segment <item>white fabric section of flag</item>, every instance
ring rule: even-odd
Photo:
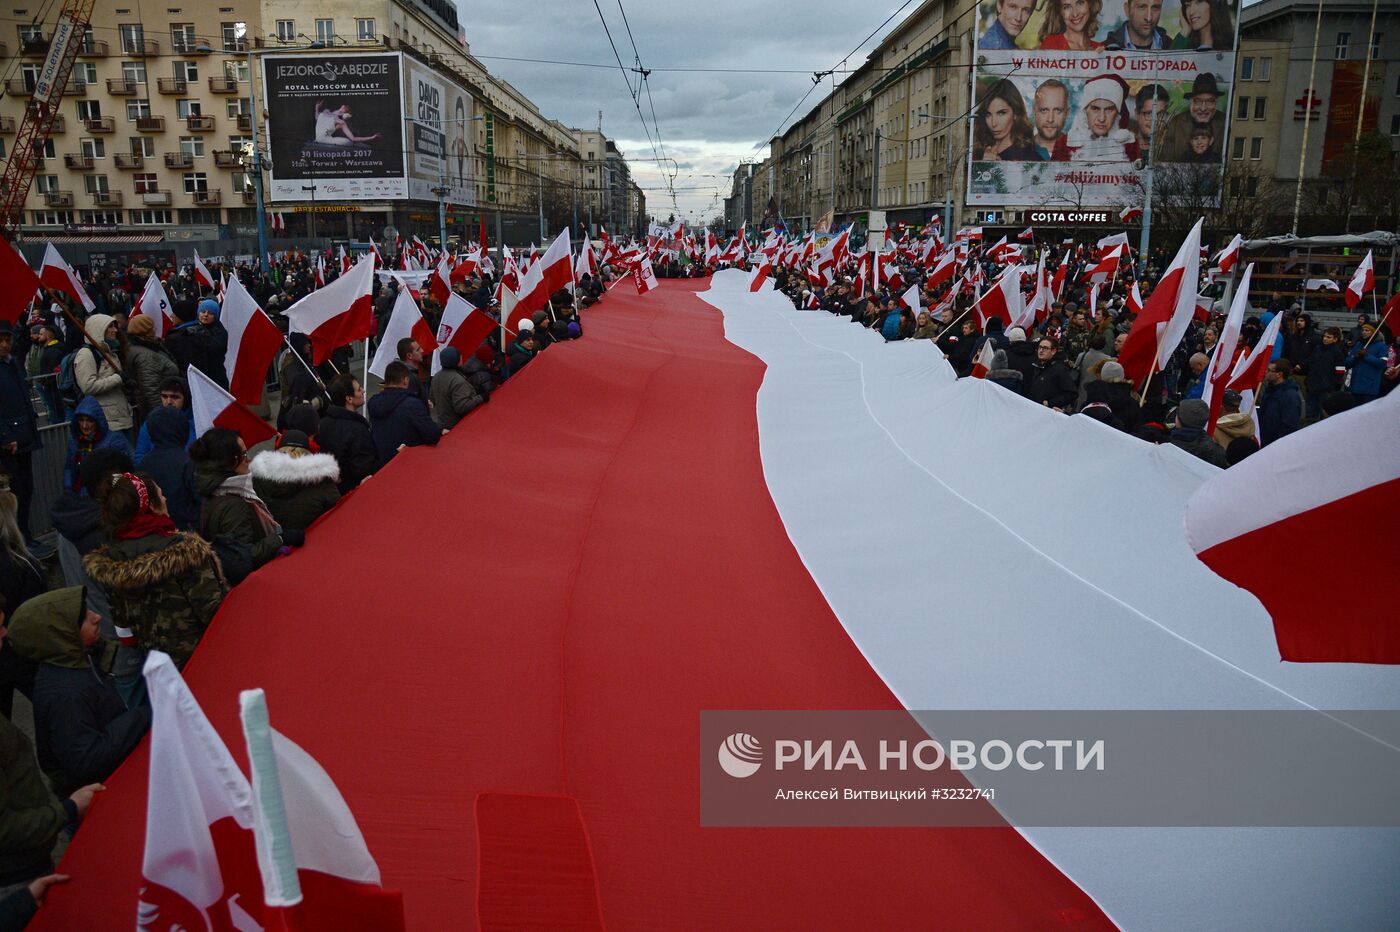
[[[659,287],[652,265],[649,258],[643,258],[640,263],[634,276],[639,294],[645,294]]]
[[[252,320],[259,315],[275,326],[235,275],[226,291],[220,317],[220,321],[228,332],[227,347],[224,363],[226,373],[231,377],[236,369],[243,336]]]
[[[542,257],[537,261],[532,262],[521,278],[518,294],[522,301],[528,300],[541,307],[549,297],[548,293],[540,295],[534,293],[548,281],[554,281],[560,288],[565,286],[556,270],[561,262],[568,271],[568,278],[572,280],[571,248],[569,232],[566,228],[552,242]]]
[[[1126,305],[1128,310],[1135,314],[1140,313],[1143,305],[1138,282],[1134,281],[1127,297]]]
[[[1258,454],[1222,472],[1200,486],[1186,503],[1185,522],[1188,541],[1196,552],[1380,484],[1400,479],[1400,394],[1393,393],[1381,399],[1325,419],[1275,441]]]
[[[215,287],[217,283],[199,256],[196,249],[193,253],[193,265],[197,280],[211,289]]]
[[[62,289],[80,301],[87,313],[92,313],[96,306],[77,274],[61,256],[52,243],[47,243],[39,275],[42,280],[50,287],[55,287],[51,282],[51,277],[45,275],[45,270],[49,268],[56,269],[66,280],[70,287]]]
[[[169,297],[156,273],[151,271],[138,301],[139,312],[153,320],[156,338],[165,338],[169,323],[173,320],[173,311]]]
[[[397,345],[400,340],[412,336],[414,327],[425,318],[408,290],[404,288],[399,291],[388,321],[368,371],[383,380],[387,365],[398,359]]]
[[[1223,271],[1228,272],[1237,261],[1243,242],[1242,235],[1236,234],[1217,259],[1217,266]]]
[[[916,319],[921,311],[921,305],[918,285],[911,285],[904,293],[902,297],[902,301]]]
[[[1128,236],[1126,232],[1122,232],[1101,238],[1097,243],[1098,250],[1102,251],[1109,247],[1120,246],[1126,248],[1129,244]]]
[[[148,803],[142,877],[175,892],[203,911],[224,898],[224,882],[209,827],[218,820],[229,816],[245,829],[253,825],[252,789],[217,732],[213,728],[168,655],[154,650],[148,653],[143,669],[152,709]],[[143,902],[143,913],[151,908]]]
[[[1340,287],[1334,280],[1323,278],[1307,278],[1304,283],[1305,290],[1318,290],[1341,291]]]
[[[292,332],[310,334],[336,317],[348,313],[357,301],[371,294],[374,282],[373,256],[366,254],[346,273],[324,287],[316,290],[299,300],[284,312]]]
[[[1227,376],[1237,348],[1245,313],[1249,306],[1249,293],[1254,264],[1250,262],[1245,268],[1239,285],[1233,297],[1231,307],[1223,324],[1208,368],[1202,399],[1209,403],[1213,397],[1215,384]]]
[[[1249,352],[1240,357],[1231,374],[1232,383],[1236,379],[1244,375],[1257,365],[1261,358],[1267,355],[1271,356],[1276,343],[1284,314],[1276,314],[1265,327],[1259,339]],[[1255,385],[1236,386],[1240,390],[1245,388],[1254,389]]]
[[[196,436],[201,436],[214,426],[215,419],[229,407],[237,403],[233,396],[194,366],[187,366],[186,378],[190,391],[192,413]]]
[[[1160,333],[1157,345],[1157,357],[1156,370],[1164,370],[1173,353],[1182,340],[1194,317],[1196,306],[1196,284],[1199,279],[1200,251],[1199,244],[1204,218],[1197,221],[1179,249],[1177,257],[1182,263],[1184,271],[1173,314]]]

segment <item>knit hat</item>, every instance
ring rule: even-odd
[[[438,357],[443,369],[455,369],[459,367],[461,362],[461,354],[458,348],[452,346],[448,346],[441,349]]]
[[[525,331],[534,330],[534,324],[532,320],[528,319],[523,319],[518,322],[519,335],[524,336]]]
[[[212,314],[217,321],[220,318],[221,308],[218,302],[211,298],[205,298],[198,303],[198,313],[203,313],[207,312]]]
[[[1209,406],[1202,399],[1187,399],[1178,406],[1176,416],[1182,427],[1187,428],[1204,428],[1209,420]]]
[[[128,322],[127,331],[130,336],[150,339],[154,337],[154,319],[144,314],[139,314],[131,317]]]
[[[1026,342],[1026,335],[1024,329],[1018,326],[1012,328],[1006,332],[1007,339],[1011,342]]]
[[[1224,405],[1237,408],[1242,404],[1242,396],[1240,392],[1232,389],[1226,389],[1222,396],[1222,401]]]
[[[310,445],[310,441],[307,435],[303,431],[294,429],[287,429],[277,441],[277,449],[281,450],[289,447],[296,448],[309,449]]]
[[[544,323],[548,318],[548,313],[542,310],[534,313],[531,318],[534,324],[538,326]]]
[[[319,415],[317,411],[311,404],[295,404],[287,413],[286,424],[289,431],[301,434],[308,438],[316,436],[319,431]]]
[[[1008,369],[1008,361],[1006,351],[1001,349],[996,349],[993,354],[991,364],[991,370]]]
[[[1100,371],[1100,379],[1106,382],[1120,382],[1126,380],[1124,370],[1120,363],[1115,360],[1110,360],[1104,363]]]

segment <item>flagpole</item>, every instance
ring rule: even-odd
[[[326,387],[316,371],[295,348],[290,342],[287,336],[283,335],[283,339],[284,343],[287,347],[313,377],[318,385],[323,389]]]
[[[1154,354],[1148,375],[1143,384],[1140,395],[1139,404],[1140,409],[1145,407],[1146,394],[1151,382],[1152,377],[1156,374],[1157,357]]]
[[[1380,332],[1381,327],[1385,324],[1393,310],[1388,311],[1377,323],[1370,338],[1369,337],[1360,350],[1364,352],[1369,345]],[[1373,295],[1373,306],[1375,304]]]

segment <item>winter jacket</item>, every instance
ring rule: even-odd
[[[323,413],[317,437],[318,444],[321,450],[334,456],[339,466],[340,474],[339,489],[342,494],[347,494],[378,468],[379,462],[369,425],[363,416],[340,406],[331,406]]]
[[[149,432],[152,445],[151,451],[137,461],[142,471],[150,475],[161,489],[170,516],[180,530],[197,530],[201,501],[194,482],[194,469],[187,452],[190,421],[182,410],[171,407],[159,407],[152,411],[143,428]]]
[[[1036,343],[1025,341],[1009,342],[1006,350],[1008,366],[1021,373],[1021,386],[1028,386],[1034,377],[1034,368],[1037,361]]]
[[[462,362],[460,369],[484,401],[489,395],[497,386],[497,381],[485,363],[473,354],[466,357]]]
[[[339,485],[341,470],[335,457],[328,453],[312,453],[300,447],[289,446],[282,449],[258,454],[250,464],[254,489],[267,506],[278,523],[285,529],[304,530],[321,515],[335,506],[340,497]]]
[[[1085,404],[1101,402],[1109,405],[1115,418],[1122,424],[1125,431],[1132,434],[1143,421],[1142,405],[1132,395],[1132,386],[1126,381],[1106,381],[1101,378],[1085,385]]]
[[[168,332],[164,338],[165,347],[173,359],[180,374],[185,374],[191,364],[223,387],[227,387],[227,377],[224,371],[224,356],[216,353],[208,330],[195,320],[183,323]]]
[[[1075,368],[1079,390],[1076,400],[1076,410],[1085,404],[1085,387],[1091,382],[1096,380],[1100,377],[1092,371],[1100,362],[1113,358],[1099,350],[1095,349],[1090,349],[1083,352],[1076,361]]]
[[[1171,431],[1170,438],[1171,443],[1202,460],[1223,469],[1228,466],[1223,448],[1210,437],[1206,435],[1203,429],[1178,427]]]
[[[75,381],[80,391],[89,398],[95,398],[101,405],[106,417],[106,422],[113,431],[125,431],[134,423],[131,407],[125,394],[121,371],[116,368],[90,344],[75,353],[73,360],[73,372]],[[102,314],[92,314],[83,326],[91,340],[107,349],[107,354],[116,360],[117,352],[107,347],[104,338],[105,330],[115,322],[112,317]]]
[[[1067,411],[1072,409],[1078,397],[1078,386],[1074,373],[1062,359],[1057,356],[1046,363],[1036,363],[1030,380],[1025,387],[1025,395],[1036,403]]]
[[[38,760],[50,778],[55,794],[63,798],[85,785],[106,780],[134,747],[151,724],[151,706],[143,703],[128,711],[108,673],[116,646],[105,640],[85,650],[78,631],[87,608],[82,587],[70,587],[50,592],[29,601],[10,619],[9,640],[20,655],[38,662],[33,699]]]
[[[107,537],[101,522],[101,508],[88,494],[65,490],[55,501],[50,513],[51,521],[58,534],[57,548],[65,585],[87,587],[87,605],[102,616],[101,632],[104,639],[116,641],[117,635],[111,620],[112,615],[105,591],[92,580],[82,562],[83,557],[104,543]],[[146,652],[119,644],[111,673],[116,677],[140,675]]]
[[[468,413],[482,403],[482,397],[460,369],[454,368],[443,368],[433,379],[431,386],[432,417],[443,429],[451,429]]]
[[[1362,353],[1362,344],[1358,343],[1346,356],[1345,365],[1352,370],[1350,390],[1353,394],[1368,396],[1379,396],[1382,377],[1386,364],[1388,350],[1383,341],[1378,338],[1373,340]]]
[[[49,872],[52,866],[51,855],[60,830],[70,821],[72,815],[45,783],[29,739],[7,718],[0,716],[0,886],[27,881]]]
[[[195,469],[195,486],[203,501],[200,524],[200,535],[212,543],[222,537],[248,546],[252,568],[260,567],[278,555],[282,544],[279,533],[265,528],[255,505],[244,497],[227,489],[223,484],[233,476],[225,470],[200,463]]]
[[[132,336],[129,340],[126,357],[127,370],[136,378],[138,406],[141,413],[146,416],[160,406],[160,383],[169,377],[181,375],[174,361],[159,343]]]
[[[1221,414],[1217,420],[1215,430],[1212,435],[1213,439],[1223,448],[1228,447],[1231,441],[1244,437],[1255,439],[1255,422],[1252,414],[1235,412],[1228,414]]]
[[[900,330],[901,316],[899,310],[895,309],[887,313],[881,325],[880,331],[882,336],[888,342],[900,339]]]
[[[37,418],[32,405],[30,387],[18,355],[12,354],[8,359],[0,360],[0,446],[13,442],[17,444],[17,453],[30,452],[42,446],[37,427]]]
[[[90,395],[80,401],[68,426],[70,435],[69,450],[64,469],[64,484],[67,489],[77,490],[79,482],[79,468],[92,452],[99,449],[116,449],[131,455],[132,449],[124,434],[110,428],[103,406],[98,398]],[[89,416],[97,422],[96,432],[91,439],[85,440],[81,437],[77,419],[78,414]]]
[[[135,448],[134,463],[139,466],[143,463],[146,456],[153,450],[154,446],[149,433],[149,422],[143,422],[138,432]],[[188,450],[197,438],[194,425],[193,418],[186,412],[187,434],[184,449]]]
[[[512,374],[521,370],[533,359],[537,352],[527,349],[517,341],[509,345],[506,352],[509,362],[510,370]]]
[[[37,563],[27,556],[14,557],[0,550],[0,596],[3,596],[3,611],[10,615],[27,600],[43,593],[48,588],[42,568]]]
[[[1007,358],[1007,352],[1003,350],[997,350],[993,353],[991,367],[986,376],[987,380],[1011,391],[1016,394],[1022,394],[1022,376],[1019,370],[1008,367]]]
[[[1303,410],[1302,398],[1296,382],[1289,378],[1285,378],[1279,384],[1266,386],[1259,403],[1259,428],[1261,445],[1267,445],[1299,429]]]
[[[383,391],[368,402],[371,426],[371,431],[380,467],[395,456],[400,446],[436,445],[441,438],[442,428],[429,416],[426,406],[405,389],[391,388]]]
[[[1307,393],[1311,397],[1318,397],[1342,387],[1342,375],[1335,370],[1344,365],[1346,351],[1340,342],[1329,344],[1318,342],[1310,355],[1305,368]]]
[[[87,555],[83,565],[93,580],[106,591],[114,624],[134,632],[139,650],[160,650],[170,655],[178,668],[184,666],[229,589],[211,545],[194,533],[182,532],[170,537],[156,535],[130,540],[115,540]]]

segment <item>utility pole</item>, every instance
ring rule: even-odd
[[[1155,149],[1156,141],[1158,112],[1155,104],[1158,99],[1154,90],[1154,95],[1149,105],[1153,107],[1150,125],[1150,134],[1148,154],[1145,170],[1145,194],[1138,254],[1139,268],[1138,273],[1139,277],[1146,275],[1151,233],[1153,202]]]
[[[546,233],[545,220],[543,206],[543,170],[542,167],[537,170],[537,201],[540,237],[542,245],[545,239]]]
[[[874,132],[872,170],[871,195],[870,208],[872,212],[878,209],[878,180],[879,176],[881,132],[877,127]],[[869,225],[866,230],[868,236]]]
[[[1318,0],[1315,29],[1313,41],[1309,79],[1304,98],[1305,113],[1296,189],[1292,228],[1292,236],[1297,236],[1306,161],[1307,148],[1309,133],[1319,43],[1323,0]],[[1363,84],[1362,93],[1362,103],[1364,107],[1364,93],[1365,89]]]

